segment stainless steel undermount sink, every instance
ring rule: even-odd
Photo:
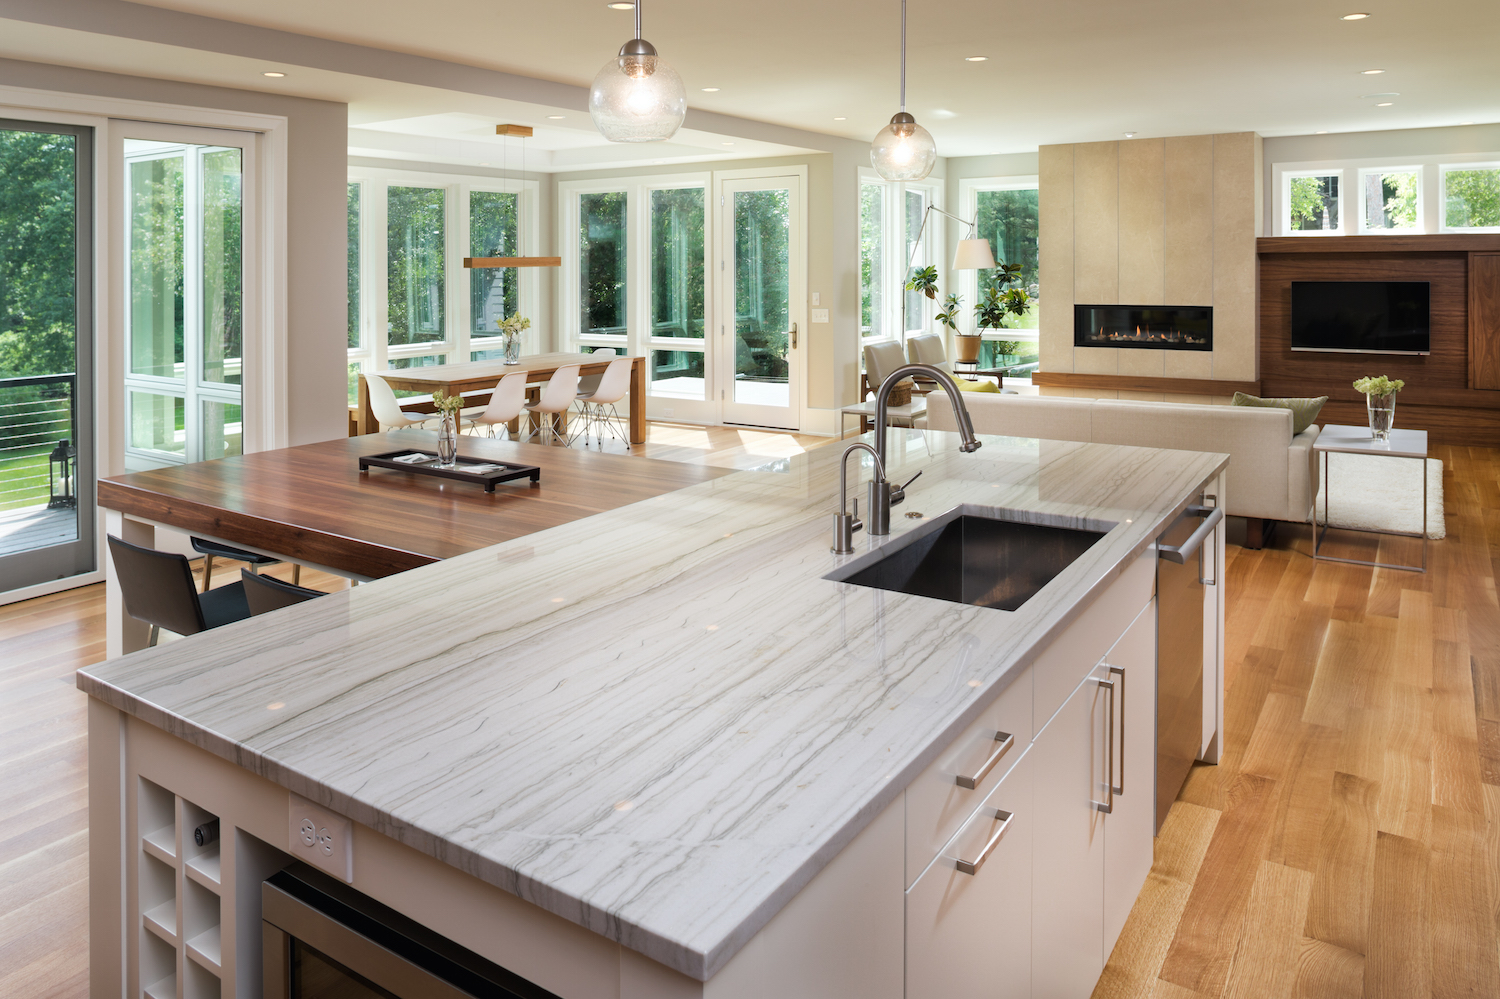
[[[1002,610],[1016,610],[1104,536],[1114,523],[1069,519],[1070,526],[1000,519],[977,511],[983,509],[965,506],[951,511],[824,576],[830,580]]]

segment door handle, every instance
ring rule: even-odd
[[[975,774],[971,776],[962,774],[956,775],[955,781],[958,786],[968,789],[976,789],[981,781],[988,775],[998,762],[1014,744],[1014,737],[1009,733],[997,731],[994,738],[998,744],[990,756]]]
[[[798,324],[794,322],[790,331],[791,345],[792,349],[796,349],[798,345]]]
[[[972,876],[976,875],[1005,833],[1013,820],[1015,814],[996,808],[994,812],[994,818],[1001,820],[1001,825],[991,836],[976,858],[972,862],[961,858],[956,859],[956,866],[958,871]]]
[[[1113,782],[1115,727],[1114,722],[1116,682],[1111,679],[1098,679],[1094,681],[1109,694],[1107,713],[1106,758],[1106,801],[1091,800],[1098,811],[1108,814],[1113,812],[1115,786]]]

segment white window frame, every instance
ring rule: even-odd
[[[1357,206],[1359,220],[1354,228],[1348,225],[1348,213],[1356,200],[1347,194],[1347,184],[1341,182],[1341,226],[1339,230],[1328,230],[1326,235],[1346,235],[1352,232],[1368,235],[1410,235],[1419,233],[1500,231],[1480,229],[1448,228],[1443,225],[1444,198],[1442,188],[1442,175],[1449,169],[1485,168],[1500,165],[1500,150],[1463,154],[1434,154],[1418,156],[1355,158],[1273,163],[1270,168],[1273,204],[1271,217],[1276,228],[1276,235],[1320,236],[1326,234],[1318,231],[1292,232],[1288,230],[1289,220],[1287,175],[1324,175],[1343,170],[1343,176],[1360,178],[1374,172],[1418,171],[1420,175],[1418,192],[1419,226],[1414,229],[1364,229],[1363,204]],[[1362,193],[1362,181],[1357,181],[1356,186]]]
[[[907,241],[906,194],[912,190],[927,196],[927,204],[944,210],[944,186],[942,181],[907,183],[887,181],[871,168],[859,167],[855,199],[856,220],[863,210],[862,197],[865,185],[882,186],[886,191],[882,229],[884,272],[881,278],[893,292],[885,301],[885,328],[892,332],[882,335],[864,336],[856,322],[857,349],[862,369],[864,345],[893,342],[904,345],[909,336],[928,333],[942,296],[935,302],[922,298],[921,316],[906,316],[905,329],[902,322],[907,278]],[[930,214],[913,267],[925,260],[938,266],[941,287],[947,287],[951,280],[946,261],[940,257],[942,248],[946,246],[945,215]],[[860,253],[858,229],[856,224],[856,259]]]
[[[960,180],[959,191],[963,217],[969,220],[977,220],[977,204],[979,193],[986,192],[1024,190],[1039,190],[1039,175],[1014,175],[988,178],[964,178]],[[978,282],[977,271],[960,271],[960,293],[965,300],[964,316],[960,328],[971,335],[978,331],[973,309],[978,303]],[[981,334],[984,339],[995,340],[1037,342],[1039,329],[1024,330],[1008,330],[1004,334],[993,331],[985,331]],[[992,253],[997,248],[991,246]],[[967,237],[965,232],[960,238]]]
[[[1500,160],[1468,163],[1445,162],[1439,165],[1439,181],[1437,190],[1436,205],[1439,232],[1461,234],[1500,233],[1500,226],[1449,226],[1446,221],[1447,215],[1447,176],[1450,171],[1487,170],[1500,170]]]
[[[348,364],[358,364],[361,372],[389,371],[391,361],[410,358],[443,356],[449,364],[468,362],[472,350],[494,349],[495,345],[489,337],[474,337],[471,330],[471,271],[463,266],[463,259],[470,255],[469,193],[476,191],[518,194],[518,244],[522,255],[537,256],[540,231],[538,181],[360,166],[349,168],[348,183],[360,183],[360,348],[348,348]],[[444,259],[445,263],[444,340],[392,347],[388,342],[387,198],[390,186],[438,189],[444,190],[445,220]],[[522,315],[534,317],[541,300],[538,268],[522,268],[517,305]],[[537,351],[542,333],[535,324],[523,340],[523,351]]]
[[[1345,235],[1348,217],[1347,204],[1348,184],[1346,178],[1346,171],[1341,168],[1289,170],[1283,172],[1278,182],[1278,224],[1282,235],[1305,237]],[[1338,227],[1322,230],[1302,230],[1293,228],[1290,215],[1290,189],[1292,180],[1310,177],[1337,177],[1339,190],[1337,199]]]
[[[1427,204],[1425,171],[1420,163],[1363,167],[1357,171],[1356,199],[1358,203],[1357,222],[1357,232],[1361,235],[1411,235],[1434,231],[1427,224],[1426,202]],[[1410,173],[1417,177],[1416,190],[1417,196],[1416,225],[1412,227],[1397,228],[1369,227],[1364,202],[1364,191],[1367,178],[1376,175]],[[1341,202],[1344,195],[1341,184]]]

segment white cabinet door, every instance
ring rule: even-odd
[[[974,815],[943,849],[936,861],[908,891],[906,901],[906,999],[1024,999],[1031,994],[1031,867],[1034,823],[1031,752],[1021,757]],[[972,875],[959,867],[965,862],[972,867],[983,858]]]
[[[1033,847],[1033,926],[1032,995],[1041,999],[1087,999],[1103,968],[1103,903],[1105,814],[1094,803],[1106,801],[1105,766],[1106,711],[1110,698],[1098,681],[1109,677],[1107,668],[1096,668],[1077,688],[1039,734],[1031,751],[1034,785],[1033,808],[1037,833]]]
[[[1114,684],[1114,720],[1116,791],[1105,825],[1104,936],[1103,954],[1108,958],[1152,865],[1155,814],[1154,777],[1156,685],[1156,607],[1153,599],[1104,659]]]

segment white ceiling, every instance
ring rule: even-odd
[[[1500,121],[1500,63],[1493,50],[1500,33],[1500,4],[1490,0],[1281,0],[1234,4],[1196,0],[1055,0],[1047,4],[996,3],[991,0],[914,0],[910,9],[909,109],[936,135],[942,156],[1028,151],[1044,143],[1250,129],[1269,136]],[[869,139],[897,108],[899,2],[647,0],[644,34],[685,78],[692,108],[856,139]],[[144,0],[156,6],[585,87],[631,31],[631,12],[607,10],[604,0],[424,0]],[[421,142],[485,142],[480,125],[495,122],[502,102],[298,66],[173,49],[171,59],[143,42],[10,21],[0,23],[0,55],[349,101],[355,143],[369,155],[410,156]],[[754,148],[752,141],[699,131],[651,151],[601,145],[581,110],[516,105],[512,118],[541,126],[531,148],[550,157],[543,169],[579,169],[628,156],[666,162],[780,153],[793,147]],[[1345,23],[1339,14],[1369,10],[1369,19]],[[289,74],[276,82],[259,75],[267,67]],[[546,122],[546,113],[567,114],[563,122]]]

